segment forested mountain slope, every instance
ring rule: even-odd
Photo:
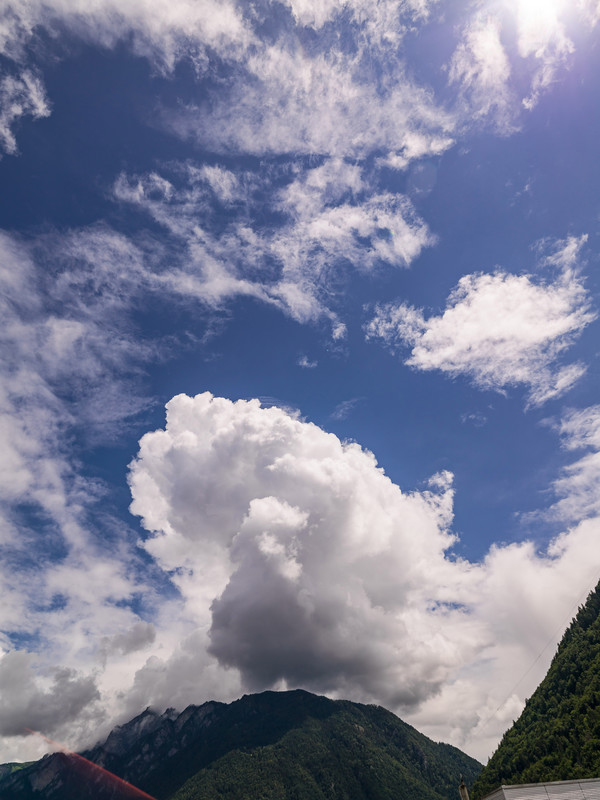
[[[385,709],[343,701],[334,701],[299,690],[288,692],[268,692],[244,697],[228,705],[214,702],[190,707],[180,714],[170,711],[160,716],[150,710],[112,732],[106,741],[83,755],[118,775],[160,800],[329,800],[455,800],[461,773],[470,784],[482,766],[453,746],[434,743]],[[63,754],[55,754],[16,771],[0,771],[0,800],[132,800],[136,795],[114,783],[102,772]]]
[[[600,583],[591,593],[565,633],[546,676],[526,705],[520,717],[505,734],[498,748],[477,780],[474,789],[475,797],[481,797],[502,784],[526,783],[600,776]]]

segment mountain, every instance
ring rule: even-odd
[[[128,723],[113,730],[105,742],[82,754],[83,758],[58,752],[17,770],[0,768],[0,800],[122,800],[140,797],[89,761],[122,778],[159,800],[341,800],[457,800],[461,773],[471,785],[482,765],[450,745],[435,743],[382,707],[328,699],[298,690],[248,695],[230,704],[212,702],[189,707],[180,714],[170,710],[160,715],[149,709]]]
[[[590,594],[564,635],[546,676],[526,705],[520,717],[505,734],[499,746],[477,780],[474,789],[475,797],[481,797],[502,784],[512,784],[594,777],[600,776],[600,583]]]

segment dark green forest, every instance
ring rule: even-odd
[[[474,796],[480,798],[501,785],[596,777],[600,775],[600,582],[590,594],[565,633],[546,676],[526,705],[520,717],[506,733],[497,749],[475,783]]]
[[[481,768],[478,763],[453,747],[433,742],[383,708],[340,701],[332,703],[331,714],[319,718],[312,716],[271,744],[261,747],[237,748],[199,772],[173,796],[173,800],[239,800],[246,797],[258,800],[351,800],[413,798],[426,800],[455,799],[461,773],[472,781]]]

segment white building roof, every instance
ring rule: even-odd
[[[600,778],[591,778],[541,783],[514,785],[503,785],[485,797],[484,800],[600,800]]]

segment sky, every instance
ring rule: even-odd
[[[0,762],[38,759],[48,746],[27,728],[81,750],[149,706],[160,711],[270,689],[296,688],[385,706],[434,739],[449,742],[485,762],[546,671],[561,634],[600,577],[599,217],[600,211],[600,4],[595,0],[109,0],[3,0],[0,4],[0,373]]]

